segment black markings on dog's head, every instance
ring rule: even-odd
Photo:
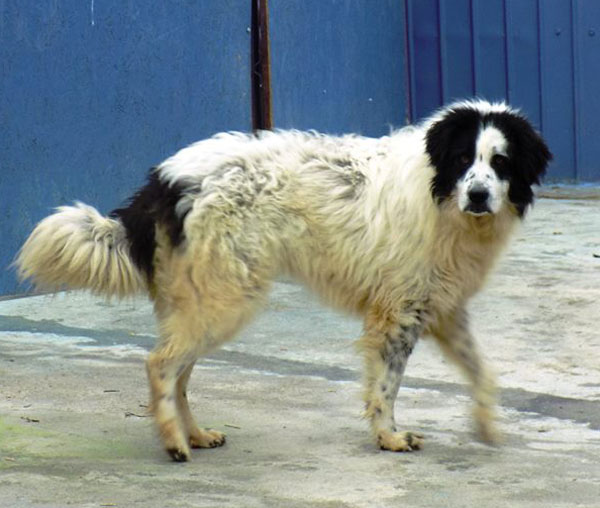
[[[140,269],[145,272],[151,281],[153,274],[153,258],[156,245],[155,228],[157,224],[164,228],[173,246],[179,245],[183,240],[183,223],[186,214],[181,216],[177,214],[175,209],[185,190],[185,186],[178,183],[171,184],[160,179],[158,173],[153,168],[149,173],[146,185],[136,192],[130,199],[125,207],[114,210],[110,216],[119,220],[125,226],[130,246],[130,253],[133,260]]]
[[[533,193],[531,186],[540,183],[548,164],[552,159],[552,154],[541,137],[524,117],[513,113],[490,113],[484,117],[485,124],[491,124],[500,130],[508,141],[508,159],[505,167],[499,170],[495,168],[500,178],[509,180],[509,199],[515,206],[520,216],[524,214],[525,210],[533,201]]]
[[[458,181],[472,164],[475,156],[475,143],[481,119],[479,113],[473,108],[460,108],[452,110],[440,120],[434,123],[428,130],[426,134],[426,149],[436,173],[431,183],[431,191],[435,200],[441,201],[450,196],[454,190]]]
[[[459,180],[473,164],[475,158],[476,143],[479,133],[486,127],[492,126],[499,130],[508,142],[508,157],[504,158],[501,165],[491,164],[498,177],[509,182],[508,197],[521,217],[533,200],[532,185],[539,183],[552,156],[544,141],[527,120],[517,112],[509,109],[480,107],[477,103],[464,103],[451,108],[429,127],[426,133],[426,149],[435,171],[431,184],[432,197],[439,203],[452,195]]]

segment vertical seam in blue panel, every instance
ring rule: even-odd
[[[413,14],[411,0],[405,0],[406,9],[407,25],[408,49],[409,80],[410,113],[411,123],[416,117],[416,100],[415,83],[414,54]]]
[[[406,120],[405,118],[406,123],[413,123],[414,119],[413,106],[413,75],[412,64],[413,60],[411,52],[412,45],[410,32],[409,32],[411,24],[409,21],[409,8],[408,6],[409,0],[404,0],[404,13],[405,35],[405,88]]]
[[[580,138],[579,134],[580,130],[579,120],[579,116],[577,112],[577,105],[579,102],[580,93],[579,88],[579,81],[578,74],[580,69],[578,41],[577,26],[578,14],[577,3],[572,0],[570,2],[571,29],[572,67],[573,85],[573,109],[574,141],[575,142],[574,159],[573,178],[577,179],[579,173],[580,147]]]
[[[443,53],[443,48],[444,44],[442,38],[441,6],[441,0],[437,0],[437,20],[438,42],[438,57],[439,91],[439,98],[440,104],[444,104],[446,98],[444,82]]]
[[[475,35],[476,31],[475,12],[475,0],[470,0],[471,33],[471,45],[473,66],[472,67],[473,94],[476,96],[478,95],[478,89],[477,68],[478,60],[477,43]]]
[[[538,95],[539,119],[539,128],[541,133],[543,133],[543,127],[544,123],[543,119],[544,115],[543,102],[545,90],[544,89],[544,79],[542,71],[542,26],[541,17],[540,0],[537,0],[535,4],[536,8],[537,39],[538,45],[537,61],[540,92]]]
[[[505,95],[506,99],[510,104],[510,97],[509,90],[510,92],[509,79],[510,66],[509,59],[509,48],[508,25],[507,0],[503,0],[503,15],[504,47],[505,63],[504,61],[505,69]]]
[[[447,99],[446,96],[446,78],[447,74],[446,72],[447,54],[445,41],[445,30],[443,29],[442,16],[442,0],[438,0],[437,4],[438,14],[438,25],[439,47],[439,56],[438,54],[439,62],[440,90],[442,103],[445,103]]]

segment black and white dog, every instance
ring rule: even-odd
[[[382,449],[408,451],[422,447],[422,435],[398,429],[394,419],[394,403],[407,360],[420,335],[431,334],[469,378],[475,402],[475,419],[483,440],[493,441],[494,382],[485,370],[468,326],[466,303],[479,288],[514,228],[533,201],[532,185],[537,184],[552,156],[546,145],[521,114],[507,106],[477,100],[453,103],[420,125],[404,128],[377,140],[353,135],[338,137],[294,131],[265,132],[255,135],[224,133],[191,145],[160,164],[126,206],[105,217],[84,203],[62,208],[39,223],[19,253],[16,262],[20,275],[43,287],[88,289],[97,294],[123,296],[144,291],[153,299],[161,337],[147,361],[153,411],[166,450],[176,462],[190,459],[190,447],[212,447],[224,444],[224,434],[197,426],[190,412],[185,388],[196,360],[233,337],[263,304],[273,279],[283,272],[296,277],[333,306],[364,316],[364,334],[357,343],[365,358],[364,401],[375,439]]]

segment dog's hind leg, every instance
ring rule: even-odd
[[[158,266],[156,278],[155,311],[159,323],[160,341],[148,357],[147,368],[152,401],[151,405],[164,447],[174,461],[188,461],[191,447],[214,447],[224,444],[224,435],[218,432],[201,429],[194,420],[188,406],[186,394],[187,383],[195,361],[231,338],[253,315],[262,302],[270,284],[263,272],[236,272],[223,262],[227,252],[223,252],[214,262],[192,262],[201,256],[173,254]]]
[[[234,288],[224,287],[224,296],[211,298],[209,291],[204,295],[205,305],[190,307],[187,300],[193,302],[193,298],[177,298],[176,310],[167,314],[158,312],[161,332],[161,341],[148,357],[147,366],[152,401],[151,405],[164,447],[174,461],[182,462],[188,460],[190,455],[190,447],[199,448],[217,447],[225,443],[225,437],[223,433],[199,428],[189,410],[186,391],[188,380],[195,362],[199,358],[233,337],[243,324],[253,315],[257,305],[257,299],[244,297],[233,298]]]
[[[432,329],[432,333],[445,354],[458,366],[468,379],[471,385],[472,395],[475,402],[474,417],[478,432],[482,440],[490,444],[494,444],[500,441],[500,437],[495,428],[495,416],[496,386],[494,376],[487,370],[476,343],[469,329],[468,316],[465,310],[460,309],[452,316],[442,320]]]
[[[219,305],[210,305],[210,296],[207,295],[207,302],[204,306],[185,309],[187,305],[183,300],[177,299],[177,310],[160,317],[161,340],[157,346],[150,354],[147,360],[147,369],[150,386],[151,405],[164,447],[174,461],[183,462],[188,460],[190,455],[190,446],[203,448],[221,446],[225,441],[224,435],[220,432],[205,430],[198,427],[189,409],[186,390],[189,377],[197,358],[204,355],[232,337],[247,319],[254,306],[240,300],[229,301],[225,308],[222,300]]]
[[[190,410],[187,398],[187,386],[194,364],[192,364],[182,373],[177,382],[177,404],[184,431],[188,437],[189,443],[192,448],[212,448],[225,445],[226,436],[224,433],[211,429],[202,428],[198,426]]]
[[[358,342],[358,346],[364,353],[366,364],[364,401],[366,405],[365,415],[370,421],[372,430],[380,448],[393,451],[410,451],[422,448],[423,436],[417,433],[398,430],[394,417],[394,405],[408,358],[421,333],[422,326],[418,318],[407,315],[399,319],[377,312],[367,318],[366,333]]]

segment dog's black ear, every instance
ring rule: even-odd
[[[549,163],[552,159],[552,155],[548,147],[542,138],[524,118],[517,118],[513,124],[515,139],[515,164],[519,165],[519,170],[515,176],[509,188],[509,199],[516,205],[519,215],[523,216],[528,207],[533,201],[533,192],[530,186],[540,184]]]
[[[431,191],[435,200],[440,201],[448,197],[452,192],[456,183],[466,169],[466,165],[460,160],[465,158],[473,160],[475,149],[475,141],[480,119],[479,113],[472,108],[464,107],[458,107],[449,110],[438,120],[433,123],[427,130],[425,136],[426,150],[436,173],[431,184]]]
[[[523,166],[524,177],[532,184],[540,184],[542,179],[546,172],[548,164],[553,160],[553,156],[544,140],[531,126],[528,122],[525,122],[527,128],[521,131],[519,126],[519,133],[521,149],[526,156],[524,158],[524,168]]]
[[[494,113],[489,115],[494,125],[501,129],[509,143],[509,156],[512,161],[509,178],[510,184],[508,196],[510,200],[515,206],[521,218],[535,198],[531,187],[540,183],[552,158],[551,152],[539,133],[534,129],[528,120],[519,114],[511,113]]]
[[[517,175],[512,175],[522,180],[526,185],[540,184],[549,163],[553,157],[548,147],[542,137],[532,126],[528,120],[517,114],[508,114],[506,115],[499,115],[493,120],[495,125],[498,125],[507,137],[512,153],[511,155],[518,167]]]

